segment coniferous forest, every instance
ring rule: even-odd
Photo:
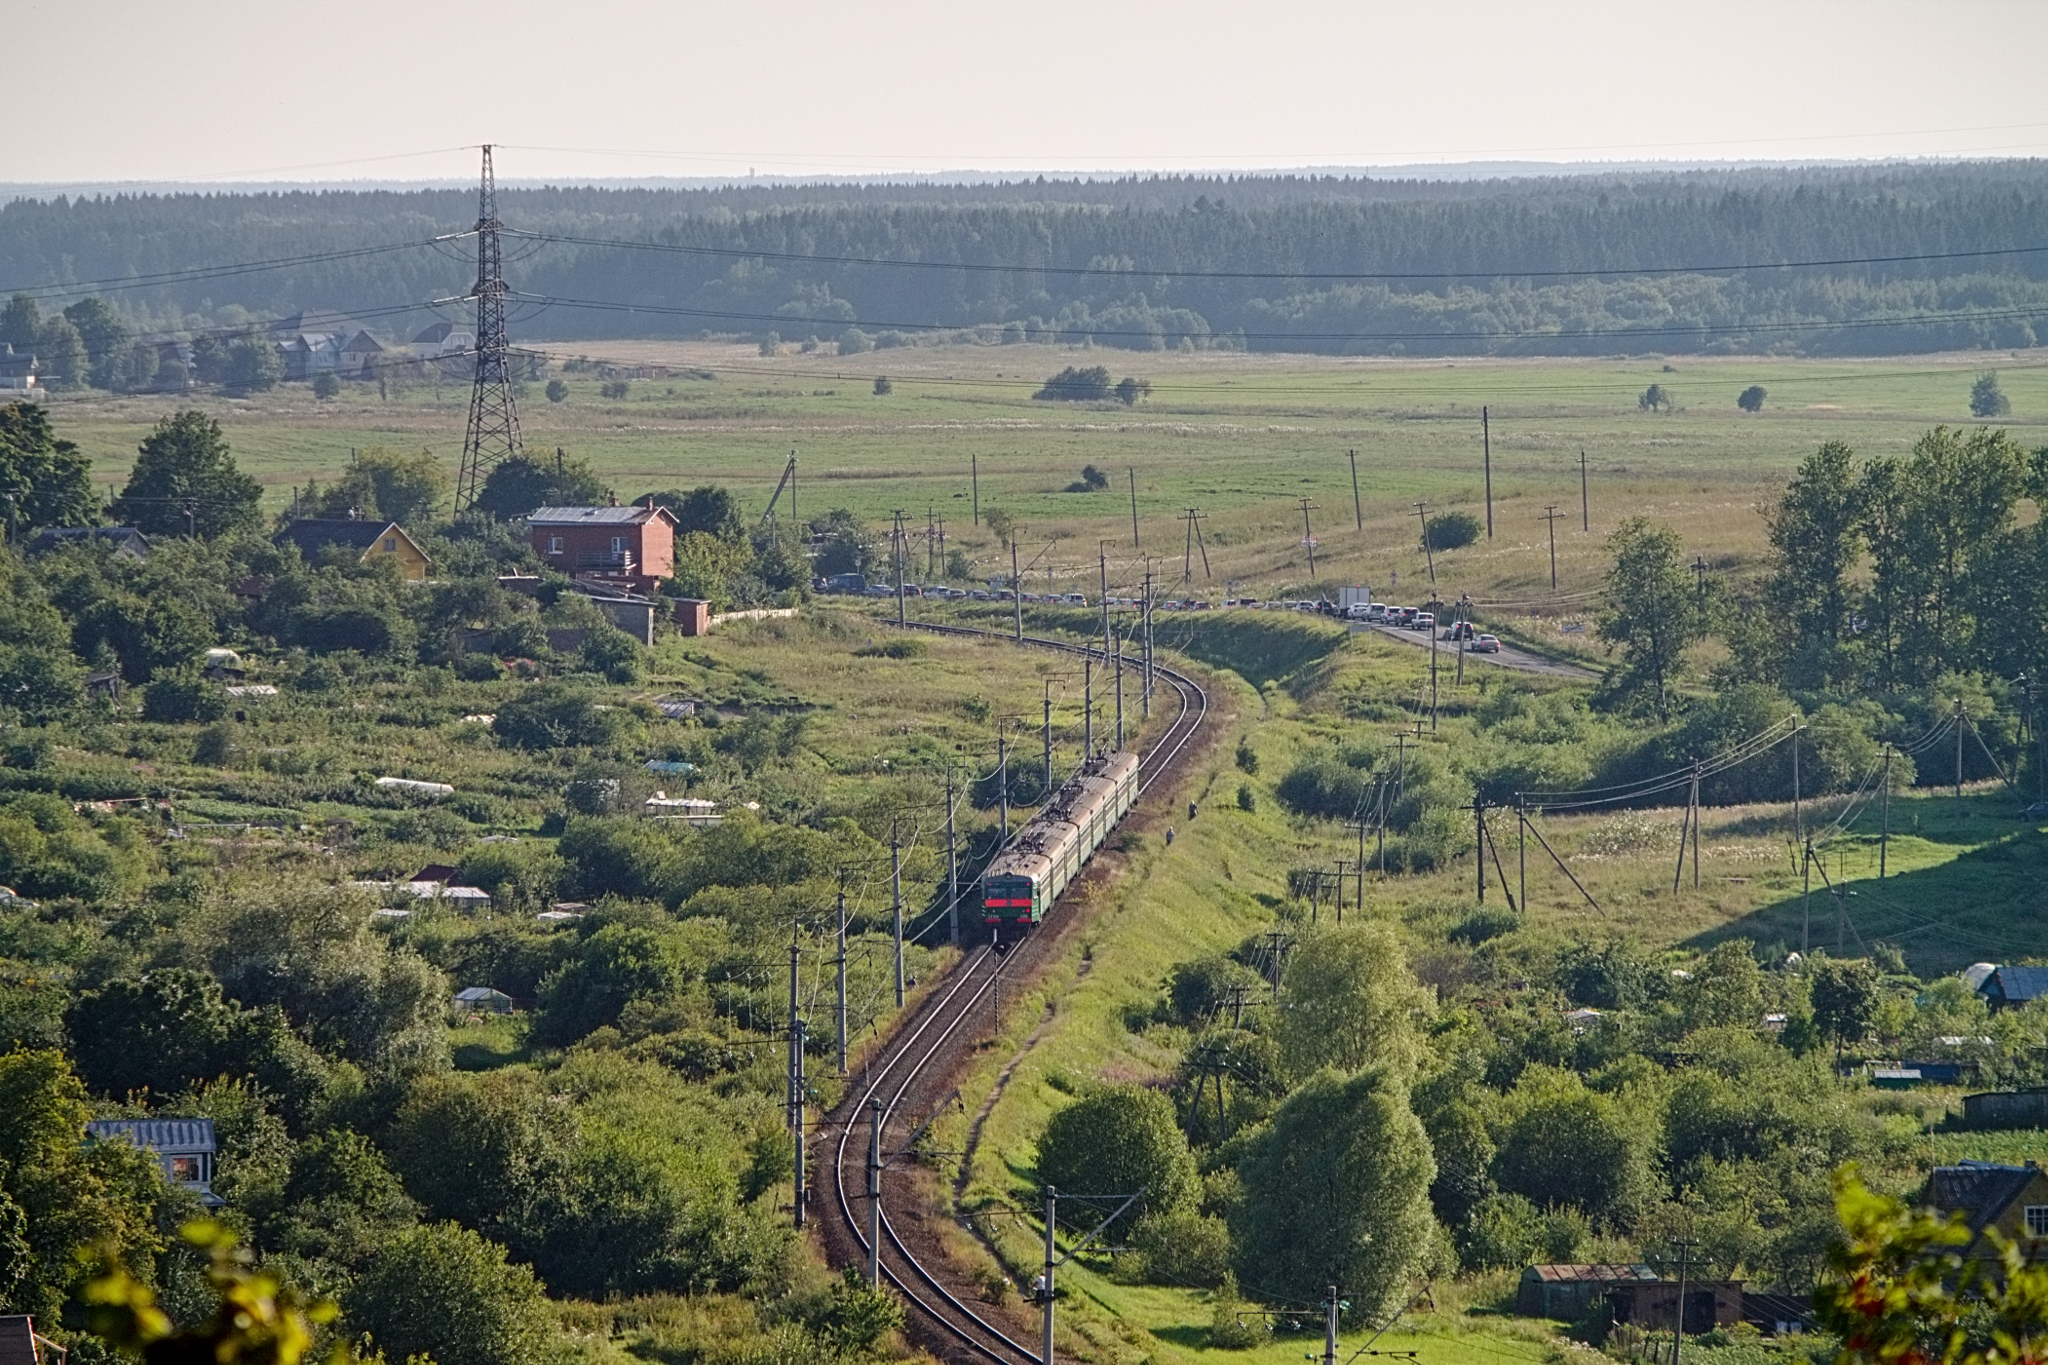
[[[1189,346],[1368,354],[1610,354],[1620,352],[1883,354],[2036,344],[2034,312],[2048,300],[2048,258],[2036,239],[2048,202],[2048,166],[2011,163],[1587,174],[1451,181],[1299,176],[889,184],[737,185],[720,188],[515,188],[499,194],[509,239],[506,268],[526,334],[568,339],[724,334],[889,345],[929,338],[1077,342],[1141,349]],[[113,281],[126,323],[145,334],[229,327],[317,308],[345,310],[394,335],[432,320],[423,304],[461,291],[475,271],[465,242],[429,242],[475,222],[472,190],[161,194],[17,200],[0,209],[0,279],[7,290]],[[284,261],[251,271],[215,267]]]

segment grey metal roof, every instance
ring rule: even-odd
[[[2013,1166],[1966,1160],[1955,1166],[1937,1167],[1930,1177],[1927,1189],[1929,1202],[1942,1213],[1964,1212],[1972,1233],[1980,1232],[2000,1215],[2027,1187],[2041,1171],[2033,1166]]]
[[[207,1119],[114,1119],[89,1121],[85,1127],[89,1136],[101,1140],[125,1138],[137,1146],[163,1154],[213,1153],[216,1149],[213,1120]]]
[[[650,509],[642,506],[629,505],[614,507],[540,507],[527,515],[528,524],[539,525],[632,524],[647,520],[659,514],[662,509]]]
[[[504,993],[493,988],[481,986],[466,987],[456,993],[454,998],[458,1001],[468,1002],[511,998]]]
[[[2000,966],[1990,980],[1996,983],[1997,991],[2003,1000],[2013,1003],[2028,1001],[2048,995],[2048,967]]]

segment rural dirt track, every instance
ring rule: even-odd
[[[1127,858],[1107,849],[1093,858],[1040,929],[999,957],[985,948],[970,949],[942,976],[921,986],[921,997],[858,1062],[841,1101],[818,1128],[812,1147],[817,1177],[808,1203],[824,1250],[833,1266],[867,1268],[868,1156],[876,1100],[882,1101],[884,1157],[907,1140],[919,1122],[949,1101],[960,1079],[997,1035],[998,1010],[1020,999],[1086,928],[1094,908],[1122,871]],[[982,1301],[983,1286],[949,1256],[950,1201],[939,1172],[907,1162],[883,1170],[882,1274],[902,1295],[908,1311],[907,1333],[915,1344],[948,1361],[1021,1365],[1038,1360],[1036,1311],[1022,1295],[999,1307]],[[1168,673],[1184,709],[1162,740],[1147,751],[1144,794],[1123,828],[1143,830],[1171,824],[1184,789],[1181,778],[1214,744],[1223,720],[1194,679]]]

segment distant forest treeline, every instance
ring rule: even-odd
[[[716,333],[836,341],[852,328],[886,345],[957,328],[995,340],[1079,340],[1142,349],[1188,345],[1374,354],[1604,354],[1648,351],[1861,354],[2034,346],[2048,321],[2048,251],[1958,259],[1643,275],[1642,270],[2048,247],[2048,161],[1921,167],[1777,169],[1445,182],[1303,177],[1176,177],[970,185],[736,186],[718,189],[516,189],[499,194],[506,229],[558,237],[623,239],[689,249],[672,253],[507,238],[507,279],[522,292],[637,310],[522,304],[514,334],[576,340]],[[0,292],[414,242],[467,228],[477,215],[473,192],[425,189],[19,200],[0,208]],[[384,333],[406,335],[436,315],[385,311],[462,293],[475,271],[465,241],[110,292],[132,325],[149,332],[231,325],[319,308],[358,312]],[[994,271],[775,259],[777,254],[1013,267]],[[1229,277],[1273,272],[1408,275],[1381,281]],[[1576,279],[1529,277],[1542,271],[1609,272]]]

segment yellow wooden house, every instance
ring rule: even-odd
[[[404,579],[423,582],[428,576],[432,560],[396,522],[352,518],[348,519],[304,519],[293,521],[273,537],[274,544],[294,544],[308,563],[317,563],[332,551],[339,550],[344,555],[353,555],[359,564],[373,564],[388,560],[397,564]]]

